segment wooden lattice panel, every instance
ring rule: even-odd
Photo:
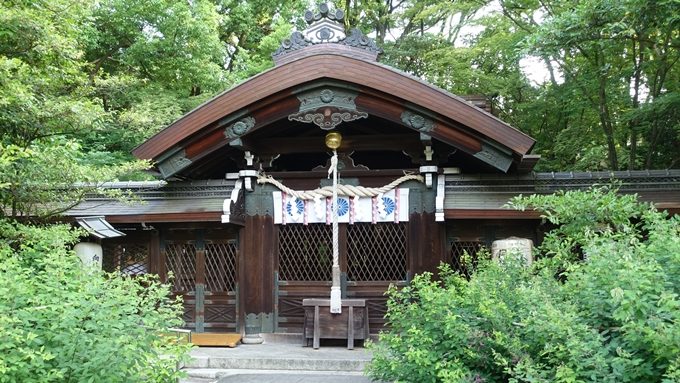
[[[190,242],[174,242],[165,244],[166,260],[166,271],[174,273],[173,284],[173,292],[187,292],[195,290],[196,258],[196,248],[194,244]]]
[[[450,245],[449,251],[447,255],[447,263],[451,266],[452,270],[468,278],[469,278],[477,263],[478,257],[478,252],[483,248],[484,243],[480,241],[453,241]]]
[[[236,283],[236,254],[237,248],[234,243],[207,243],[205,249],[205,258],[206,262],[205,266],[206,276],[206,290],[214,292],[224,292],[235,291]]]
[[[185,323],[193,323],[195,319],[195,305],[185,302],[184,303],[184,308],[182,318]]]
[[[279,270],[280,280],[287,281],[327,281],[332,279],[332,234],[330,226],[323,224],[312,224],[308,225],[279,225]]]
[[[211,305],[205,307],[205,322],[209,323],[222,324],[227,324],[232,323],[236,321],[236,309],[234,305],[228,304],[221,305]]]
[[[387,223],[369,224],[349,224],[347,232],[348,241],[347,268],[348,279],[352,281],[400,281],[406,279],[406,260],[407,256],[406,223]]]
[[[279,299],[279,315],[285,317],[297,317],[302,318],[304,314],[304,310],[302,306],[302,298],[283,298],[283,297]]]
[[[302,304],[302,300],[306,298],[328,298],[329,296],[331,282],[309,282],[307,281],[297,282],[279,281],[276,311],[276,331],[298,333],[302,331],[302,326],[304,319],[304,310]]]
[[[105,271],[110,272],[118,270],[122,273],[128,275],[139,275],[147,273],[149,268],[149,248],[147,243],[141,242],[119,243],[109,242],[103,244],[103,254],[102,267]]]

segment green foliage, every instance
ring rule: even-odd
[[[87,78],[84,73],[78,41],[82,23],[91,13],[87,2],[55,1],[36,1],[32,2],[17,2],[9,6],[0,7],[0,142],[25,146],[35,139],[56,134],[73,134],[92,125],[101,114],[96,102],[87,98]]]
[[[98,192],[113,197],[124,197],[101,188],[104,181],[115,181],[119,177],[146,169],[149,165],[147,161],[125,162],[119,165],[95,166],[91,164],[90,155],[84,153],[77,142],[54,137],[34,141],[26,148],[15,145],[0,145],[0,185],[5,185],[0,190],[0,216],[19,217],[23,216],[38,219],[56,215],[75,205],[88,193]]]
[[[584,191],[559,191],[552,195],[536,195],[514,197],[507,206],[520,210],[533,209],[541,212],[541,217],[556,227],[545,235],[539,249],[542,255],[546,257],[541,265],[550,268],[556,272],[568,269],[575,261],[583,259],[585,246],[592,240],[601,236],[623,241],[627,239],[640,239],[640,226],[636,223],[651,206],[637,202],[636,195],[619,195],[614,186],[605,186]]]
[[[428,1],[370,1],[345,1],[343,6],[351,24],[373,33],[385,49],[384,62],[423,78],[455,94],[486,96],[501,118],[538,139],[534,152],[544,158],[538,165],[543,170],[587,170],[674,167],[680,160],[680,140],[677,102],[680,82],[679,33],[680,13],[677,0],[597,0],[580,2],[520,0],[495,2],[466,0],[451,2]],[[535,76],[537,71],[546,73],[545,80]]]
[[[187,357],[188,346],[173,343],[161,335],[169,327],[181,325],[182,303],[169,300],[170,287],[160,283],[155,275],[133,278],[84,268],[73,252],[67,249],[83,233],[61,225],[43,227],[25,226],[0,220],[0,277],[3,281],[0,291],[0,382],[168,382],[178,378],[177,363]]]
[[[502,262],[482,262],[469,281],[450,272],[448,266],[443,266],[441,281],[433,281],[430,274],[417,275],[409,286],[400,290],[390,289],[387,318],[392,328],[380,336],[369,372],[373,377],[389,381],[414,382],[676,382],[680,376],[680,218],[670,218],[647,205],[637,203],[634,197],[618,197],[611,190],[598,189],[585,192],[572,192],[554,196],[528,197],[514,201],[518,205],[539,207],[550,221],[558,225],[539,249],[540,258],[531,269],[513,258]],[[555,266],[562,271],[561,278],[555,278]]]
[[[226,61],[227,76],[230,84],[241,81],[259,73],[274,65],[271,55],[285,38],[289,37],[293,27],[297,25],[298,29],[304,29],[306,24],[303,20],[304,11],[308,6],[308,2],[296,0],[283,2],[262,0],[247,1],[233,0],[216,0],[218,12],[222,17],[222,23],[219,29],[221,39],[226,44],[228,53]]]

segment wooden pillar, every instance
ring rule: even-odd
[[[160,240],[158,231],[155,230],[151,232],[148,244],[149,244],[149,271],[152,273],[157,274],[161,276],[162,280],[165,280],[166,275],[164,261],[161,257],[160,248]]]
[[[273,331],[274,305],[273,299],[274,283],[274,257],[275,229],[272,216],[245,216],[245,228],[243,229],[241,266],[242,284],[239,292],[243,306],[243,311],[245,315],[245,335],[258,334],[264,332],[269,332]]]
[[[195,291],[196,313],[195,318],[196,328],[196,332],[200,333],[204,332],[205,314],[205,242],[203,236],[203,232],[197,231],[195,246],[196,251],[195,260],[196,264],[195,285]]]
[[[445,226],[444,222],[436,222],[434,213],[412,213],[409,218],[408,238],[409,270],[412,275],[428,271],[436,274],[440,263],[445,259],[445,254],[446,248],[445,243],[446,239]]]

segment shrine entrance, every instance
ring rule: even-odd
[[[350,298],[365,299],[368,309],[371,332],[376,332],[384,327],[387,297],[383,296],[390,284],[401,286],[406,284],[409,275],[408,266],[407,223],[392,223],[383,222],[375,224],[367,223],[344,224],[340,226],[340,249],[341,289],[343,299]],[[331,283],[331,226],[320,223],[304,225],[298,224],[277,225],[277,244],[275,282],[275,332],[300,333],[303,325],[304,317],[303,298],[319,298],[328,299]]]
[[[197,231],[178,232],[172,231],[161,240],[161,263],[164,269],[162,274],[172,285],[173,294],[182,296],[184,301],[184,319],[186,327],[196,332],[238,332],[238,294],[237,273],[238,247],[236,238],[225,237],[221,232]]]

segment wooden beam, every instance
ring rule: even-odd
[[[419,140],[417,134],[400,134],[396,135],[365,135],[343,136],[342,145],[339,150],[340,152],[378,150],[393,150],[396,148],[407,151],[423,151],[423,146]],[[279,154],[323,152],[328,150],[325,146],[323,137],[278,137],[262,139],[252,140],[246,138],[243,139],[245,146],[251,149],[258,154]]]
[[[445,219],[540,219],[540,212],[534,211],[524,211],[505,209],[445,209]]]

